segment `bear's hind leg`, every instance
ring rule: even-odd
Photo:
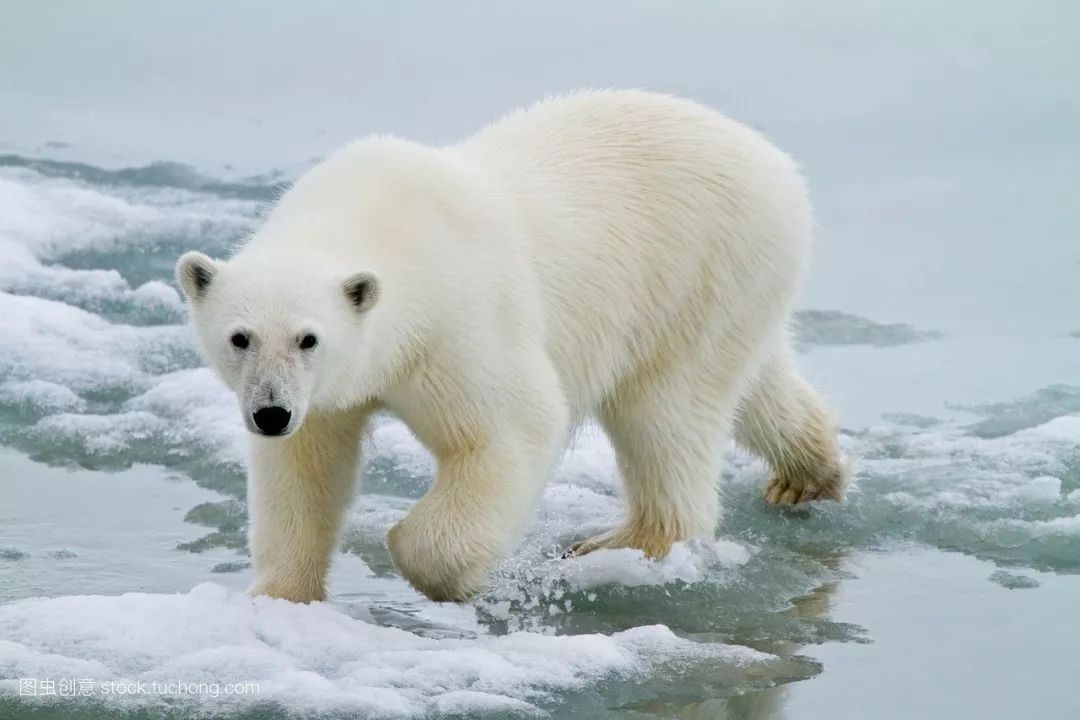
[[[712,380],[688,371],[647,383],[631,383],[631,391],[620,393],[606,403],[598,415],[615,450],[627,501],[627,517],[620,527],[572,546],[569,555],[581,555],[602,548],[635,548],[654,558],[664,557],[674,543],[693,537],[711,537],[719,516],[718,482],[724,447],[731,433],[739,375],[717,372]]]
[[[764,490],[766,501],[775,504],[792,504],[821,499],[842,500],[847,479],[837,446],[835,422],[815,391],[795,370],[788,341],[784,340],[778,343],[776,351],[764,362],[740,405],[735,424],[736,439],[739,444],[767,461],[774,475]]]

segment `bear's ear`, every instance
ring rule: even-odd
[[[180,257],[177,263],[175,271],[178,283],[190,302],[194,302],[205,297],[210,284],[217,271],[217,265],[211,258],[202,253],[195,251],[191,251]]]
[[[370,272],[362,271],[349,276],[343,283],[342,288],[348,300],[358,312],[366,311],[376,303],[379,293],[379,284],[377,278]]]

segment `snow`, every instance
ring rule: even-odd
[[[582,688],[610,677],[637,678],[669,661],[721,663],[749,672],[770,662],[772,656],[740,647],[697,643],[679,638],[662,626],[638,627],[610,635],[553,636],[521,632],[502,637],[484,636],[473,639],[427,639],[399,629],[377,626],[324,602],[305,606],[267,598],[253,598],[212,583],[202,583],[185,594],[170,595],[131,593],[118,596],[73,596],[29,599],[0,606],[0,678],[0,693],[15,695],[20,678],[74,678],[95,680],[98,702],[127,708],[171,702],[224,713],[253,704],[270,702],[295,712],[358,712],[374,717],[413,717],[435,710],[450,712],[514,711],[534,714],[558,692]],[[147,688],[153,683],[257,684],[257,693],[211,697],[209,693],[160,695]],[[102,694],[102,683],[125,684],[145,691],[122,695]]]

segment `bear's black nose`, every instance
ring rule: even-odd
[[[263,434],[274,436],[282,434],[282,433],[288,425],[291,418],[291,412],[282,407],[276,406],[271,406],[259,409],[253,415],[253,419],[256,426]]]

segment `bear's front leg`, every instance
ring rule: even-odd
[[[463,601],[475,595],[485,587],[489,573],[527,525],[553,461],[555,443],[548,438],[530,448],[505,437],[486,447],[446,454],[438,458],[438,471],[432,488],[388,534],[388,546],[397,567],[414,588],[435,601]]]
[[[254,562],[255,580],[250,592],[302,603],[325,600],[325,581],[343,518],[354,489],[359,458],[359,445],[366,414],[353,411],[328,414],[310,413],[296,432],[285,438],[252,437],[248,497],[250,522],[249,543]]]

